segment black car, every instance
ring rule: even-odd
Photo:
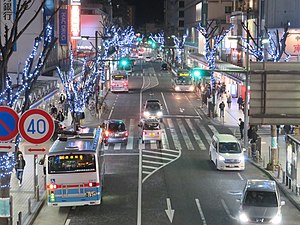
[[[105,120],[101,126],[103,128],[102,135],[102,141],[106,146],[110,143],[127,143],[128,141],[128,132],[126,129],[125,123],[121,120],[116,120],[112,119],[110,120]]]
[[[161,70],[168,70],[168,64],[166,63],[162,63],[161,66]]]

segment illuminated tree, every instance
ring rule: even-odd
[[[57,39],[52,39],[52,26],[47,26],[46,30],[41,33],[38,37],[35,38],[34,45],[32,51],[30,55],[25,62],[25,66],[22,73],[22,79],[23,83],[16,88],[18,89],[13,89],[12,84],[11,78],[7,73],[5,83],[6,85],[4,90],[0,94],[0,104],[8,106],[12,108],[15,104],[21,95],[25,96],[23,105],[21,110],[21,114],[28,110],[30,106],[30,101],[29,97],[31,93],[32,88],[34,84],[38,78],[49,55]],[[10,158],[9,154],[4,152],[0,152],[0,194],[2,198],[9,198],[10,194],[10,181],[12,170],[15,164],[15,157]],[[0,218],[0,224],[8,224],[8,218]],[[16,149],[18,149],[20,139],[18,134],[16,138]],[[38,55],[38,52],[41,46],[42,49]],[[46,34],[44,39],[44,32]]]
[[[218,25],[213,25],[213,21],[209,21],[211,22],[208,22],[206,27],[202,26],[200,22],[199,24],[197,28],[196,28],[205,39],[205,58],[211,73],[211,92],[213,99],[212,111],[214,117],[215,108],[215,104],[216,102],[215,97],[216,81],[214,75],[214,71],[216,68],[215,61],[216,63],[216,57],[218,50],[220,44],[227,34],[232,30],[233,26],[232,24],[229,29],[225,30],[224,28],[219,29]]]
[[[177,37],[173,37],[173,40],[176,47],[177,57],[177,63],[180,65],[182,65],[182,51],[184,50],[184,46],[185,42],[187,36],[185,35],[184,34],[181,40]]]

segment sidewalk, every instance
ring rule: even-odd
[[[249,155],[250,151],[248,151],[248,161],[259,169],[267,175],[271,179],[275,180],[279,187],[289,200],[300,210],[300,196],[295,194],[297,193],[289,189],[285,182],[285,177],[284,177],[286,169],[286,149],[285,136],[281,134],[278,136],[279,160],[280,167],[279,171],[271,171],[266,169],[268,164],[270,160],[271,132],[271,127],[266,125],[260,126],[257,133],[261,139],[261,154],[258,161],[252,159],[251,155]],[[238,109],[237,98],[232,98],[231,108],[228,108],[225,97],[222,99],[218,99],[216,105],[218,110],[219,103],[223,100],[226,105],[225,109],[224,118],[216,117],[211,119],[212,123],[223,125],[229,128],[236,137],[240,140],[239,121],[238,121],[240,117],[244,122],[244,115],[243,111]],[[207,114],[207,106],[205,104],[201,109]],[[221,114],[217,111],[219,116]]]

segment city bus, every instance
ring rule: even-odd
[[[65,206],[99,205],[102,200],[102,193],[104,177],[104,163],[103,152],[101,149],[101,128],[83,128],[77,135],[63,136],[59,137],[53,144],[45,158],[47,194],[47,200],[48,206],[58,207]]]
[[[128,92],[128,76],[126,72],[127,71],[121,70],[117,70],[113,72],[111,76],[111,92]]]
[[[185,70],[180,70],[177,72],[177,76],[174,77],[172,81],[172,85],[174,90],[180,92],[193,92],[195,88],[192,77],[189,73],[189,71]]]

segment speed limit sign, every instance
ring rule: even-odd
[[[52,136],[54,132],[54,123],[53,119],[50,114],[43,110],[39,109],[31,109],[29,110],[28,110],[23,114],[19,120],[19,124],[18,125],[20,134],[24,140],[25,140],[33,144],[41,144],[48,141]]]

